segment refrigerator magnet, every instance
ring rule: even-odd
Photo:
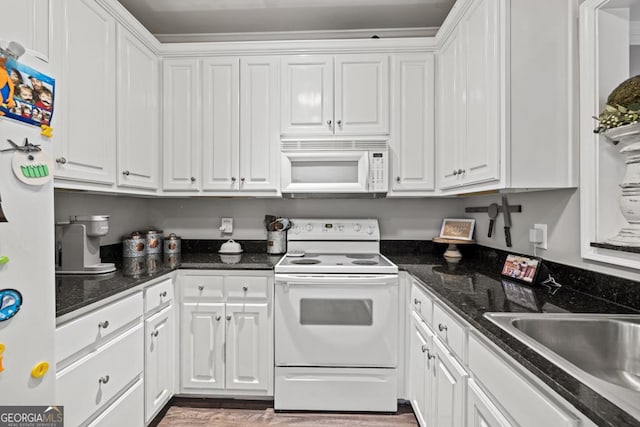
[[[35,186],[42,185],[52,180],[54,167],[52,158],[45,151],[36,151],[28,152],[16,151],[13,156],[12,163],[12,168],[15,175],[18,180],[25,184]]]
[[[2,289],[0,292],[0,322],[2,322],[10,319],[16,315],[20,309],[22,304],[22,296],[20,292],[14,289]]]

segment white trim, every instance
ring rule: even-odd
[[[630,44],[633,45],[640,45],[640,21],[634,21],[630,22]]]
[[[117,0],[96,0],[109,14],[115,18],[117,22],[138,38],[145,46],[152,50],[155,54],[159,54],[161,44],[155,36],[151,33],[125,8]]]
[[[403,38],[426,37],[434,37],[438,31],[438,27],[416,27],[414,28],[399,28],[331,30],[285,31],[247,32],[215,33],[192,33],[170,34],[157,33],[153,35],[162,43],[224,42],[257,41],[300,40],[356,39],[366,39],[376,35],[380,38]]]

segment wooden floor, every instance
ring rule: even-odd
[[[410,407],[406,405],[400,405],[397,414],[345,413],[303,412],[273,412],[273,402],[264,402],[256,401],[248,402],[186,399],[184,400],[174,400],[163,415],[159,416],[152,425],[163,427],[202,427],[206,426],[227,427],[261,426],[312,427],[340,426],[359,427],[416,427],[418,424]]]

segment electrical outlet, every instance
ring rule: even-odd
[[[233,232],[233,218],[221,218],[221,224],[220,228],[219,228],[222,233],[227,233],[229,234]]]
[[[539,243],[535,243],[535,247],[543,249],[548,249],[547,224],[534,224],[533,229],[538,230],[540,230],[542,237],[540,242]]]

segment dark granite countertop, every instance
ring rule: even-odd
[[[508,299],[505,287],[517,290],[519,285],[511,282],[504,285],[499,274],[488,270],[492,267],[483,260],[464,260],[457,266],[448,266],[439,256],[425,255],[396,256],[392,255],[388,257],[403,270],[407,271],[424,283],[427,289],[473,327],[526,368],[598,425],[615,427],[628,426],[640,426],[640,422],[570,375],[491,322],[483,316],[486,312],[544,312],[611,313],[638,314],[640,311],[574,290],[565,285],[552,295],[546,287],[525,287],[534,291],[535,299],[520,300],[520,304]],[[510,299],[517,300],[517,294],[513,294]]]
[[[163,258],[158,257],[124,258],[116,263],[117,271],[103,275],[85,276],[56,275],[56,317],[62,316],[140,286],[149,281],[162,276],[178,268],[185,269],[240,270],[272,270],[274,266],[281,257],[262,253],[254,253],[246,252],[238,255],[221,255],[217,253],[202,253],[184,254],[179,258],[167,256]]]

